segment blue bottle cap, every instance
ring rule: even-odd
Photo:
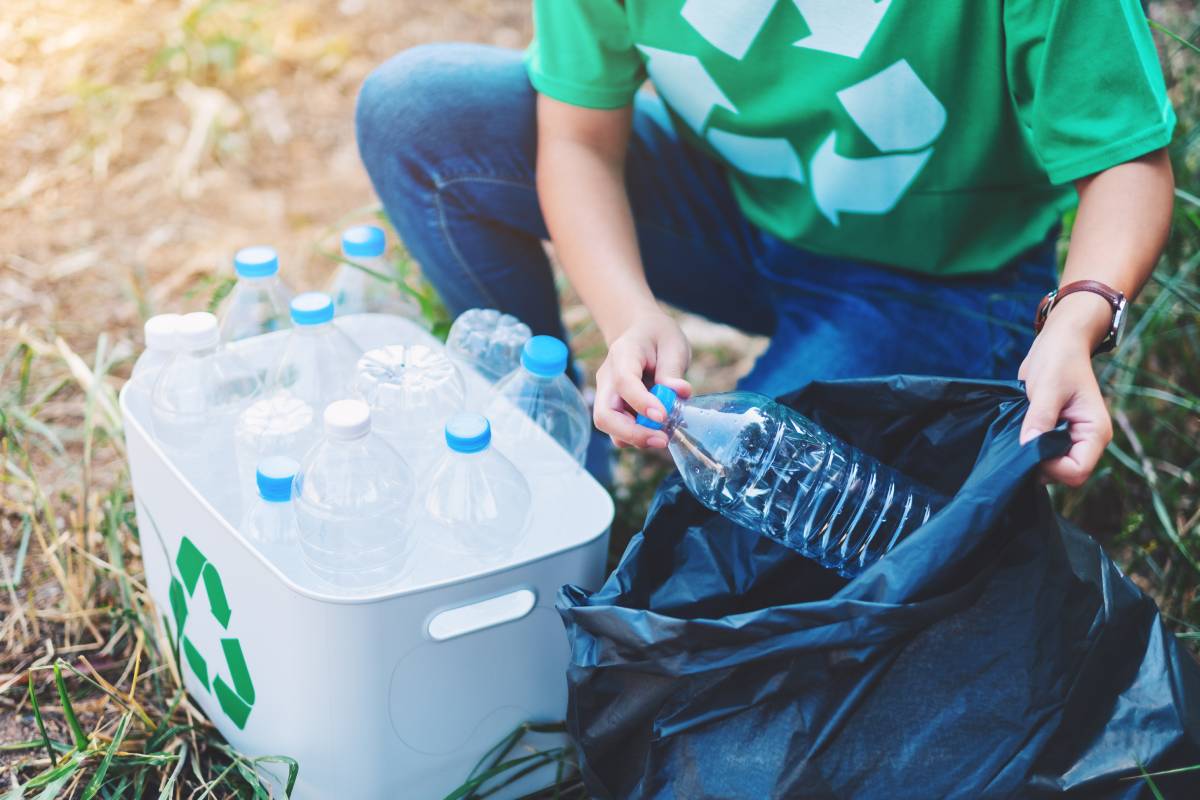
[[[655,384],[650,391],[663,405],[668,417],[670,416],[674,408],[677,398],[677,393],[669,387],[659,384]],[[636,418],[636,423],[642,426],[655,430],[661,430],[663,425],[640,414]]]
[[[554,337],[545,335],[540,335],[531,337],[524,345],[521,355],[521,363],[524,368],[535,375],[543,377],[553,377],[564,373],[568,362],[568,349],[562,341]]]
[[[342,235],[342,246],[343,254],[348,257],[376,257],[384,254],[386,247],[386,238],[383,230],[379,227],[365,225],[348,228]]]
[[[269,502],[286,502],[290,500],[294,478],[299,468],[298,464],[295,460],[282,456],[269,456],[259,461],[256,472],[256,481],[260,497]]]
[[[445,440],[450,449],[462,453],[472,453],[481,451],[488,447],[491,437],[491,430],[489,420],[482,415],[473,413],[460,413],[453,416],[445,425]]]
[[[290,307],[290,315],[293,323],[300,326],[321,324],[332,320],[334,316],[334,305],[329,295],[319,292],[307,292],[298,295],[291,300]]]
[[[276,274],[279,268],[277,252],[273,247],[262,245],[243,248],[236,252],[234,258],[235,271],[240,277],[251,278],[267,277]]]

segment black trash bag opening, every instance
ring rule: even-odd
[[[597,797],[1138,797],[1138,762],[1151,770],[1200,763],[1198,667],[1163,628],[1153,603],[1127,581],[1094,541],[1056,517],[1034,475],[1039,460],[1066,451],[1066,433],[1054,431],[1023,447],[1017,441],[1026,403],[1020,385],[897,377],[814,385],[783,400],[869,453],[954,497],[950,504],[886,557],[851,581],[702,508],[675,477],[661,486],[645,525],[606,584],[593,595],[565,586],[559,604],[572,646],[569,724],[580,750],[589,788]],[[1200,772],[1158,779],[1160,787],[1200,789]]]
[[[622,561],[637,558],[648,548],[652,553],[636,571],[618,569],[594,599],[653,609],[682,618],[704,618],[711,600],[722,614],[731,613],[730,603],[743,610],[827,599],[840,592],[867,603],[893,603],[950,588],[937,585],[938,574],[972,556],[1000,515],[1013,513],[1002,502],[988,504],[996,513],[975,523],[979,541],[954,544],[944,530],[952,526],[964,506],[975,506],[980,492],[994,492],[996,474],[1009,475],[1001,500],[1018,491],[1025,495],[1012,504],[1017,510],[1045,503],[1045,496],[1031,476],[1041,459],[1064,452],[1069,443],[1064,431],[1052,431],[1024,447],[1016,443],[1027,402],[1020,385],[997,382],[953,383],[900,376],[878,382],[841,381],[818,384],[779,399],[845,440],[953,499],[946,507],[883,560],[908,559],[900,552],[917,551],[921,570],[874,565],[852,582],[771,540],[735,525],[702,506],[686,489],[677,473],[671,473],[656,492],[642,533],[632,541]],[[726,547],[712,548],[691,538],[727,537]],[[942,569],[934,572],[928,548],[941,552]],[[985,464],[977,464],[987,442],[996,443]],[[770,580],[773,574],[787,575],[788,580]],[[985,561],[1002,537],[982,556]],[[944,548],[932,543],[945,540]]]

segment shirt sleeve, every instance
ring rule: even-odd
[[[526,53],[526,66],[532,84],[538,92],[572,105],[606,109],[628,105],[646,77],[643,61],[635,46],[623,3],[619,0],[533,0],[534,38]]]
[[[1052,183],[1063,184],[1123,163],[1168,144],[1176,121],[1167,93],[1151,33],[1139,0],[1005,0],[1004,19],[1008,84],[1018,115]]]

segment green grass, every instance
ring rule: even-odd
[[[1167,35],[1164,66],[1180,121],[1170,149],[1177,185],[1173,233],[1154,276],[1132,309],[1127,335],[1116,353],[1097,362],[1097,370],[1114,420],[1114,439],[1093,478],[1081,491],[1054,490],[1061,512],[1104,541],[1109,550],[1156,600],[1175,628],[1194,649],[1200,637],[1200,529],[1200,357],[1200,129],[1196,113],[1200,52],[1193,43],[1200,31],[1192,30],[1185,36]]]

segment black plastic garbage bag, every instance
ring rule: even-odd
[[[817,384],[783,400],[861,448],[955,498],[948,506],[883,559],[849,582],[767,539],[737,527],[699,505],[674,475],[660,487],[645,525],[603,587],[593,594],[565,586],[558,600],[572,646],[569,723],[592,795],[613,798],[889,798],[1151,797],[1141,773],[1200,764],[1200,668],[1164,627],[1155,604],[1126,579],[1093,539],[1056,516],[1034,473],[1040,459],[1066,451],[1066,434],[1059,429],[1022,448],[1017,441],[1027,401],[1017,384],[898,377]],[[1154,778],[1166,798],[1200,798],[1200,771]]]

